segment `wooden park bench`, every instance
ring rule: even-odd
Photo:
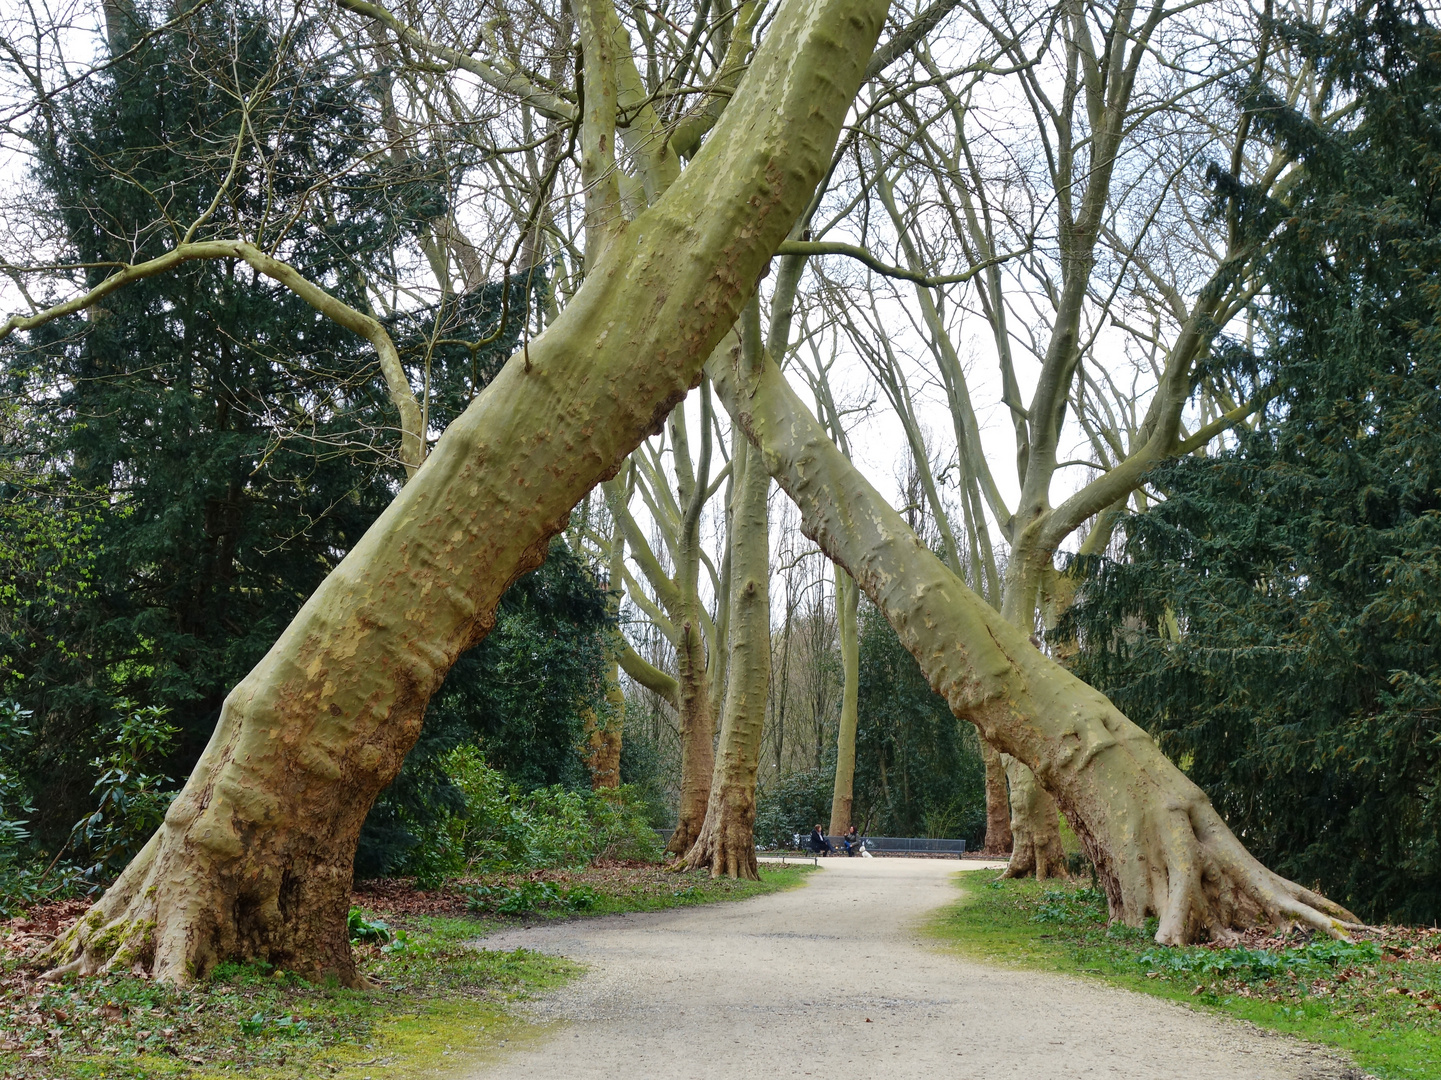
[[[861,848],[875,855],[901,856],[910,855],[954,855],[958,858],[966,852],[966,841],[962,839],[872,837],[861,837]],[[800,834],[793,834],[795,849],[764,851],[765,856],[779,858],[784,865],[787,861],[808,860],[817,865],[822,854],[811,850],[804,843]],[[841,839],[837,837],[829,837],[832,846],[831,857],[847,857]]]

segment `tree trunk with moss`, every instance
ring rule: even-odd
[[[844,569],[837,565],[835,574],[836,592],[837,628],[843,675],[842,698],[837,737],[837,757],[829,829],[830,836],[843,836],[852,824],[858,719],[859,646],[857,621],[859,590]]]
[[[743,437],[738,441],[733,467],[741,472],[734,487],[731,535],[731,587],[728,676],[719,745],[705,817],[700,832],[682,860],[688,869],[708,868],[713,876],[759,880],[755,846],[756,782],[769,687],[771,662],[770,641],[768,501],[770,477],[758,452],[748,449]],[[758,335],[758,318],[752,329]]]
[[[219,960],[260,958],[310,977],[360,984],[345,928],[356,840],[376,794],[393,779],[419,732],[427,702],[457,657],[490,632],[501,595],[518,576],[540,564],[575,503],[657,427],[699,378],[702,364],[739,315],[772,251],[804,208],[828,160],[887,11],[881,0],[785,0],[736,95],[693,162],[660,200],[629,223],[613,222],[579,292],[550,326],[509,363],[446,432],[423,467],[306,603],[266,656],[227,697],[214,735],[159,831],[51,955],[62,971],[147,970],[159,980],[181,983],[203,977]],[[597,104],[588,82],[592,50],[587,48],[587,108]],[[584,152],[607,144],[587,137]]]
[[[593,790],[618,787],[620,782],[620,764],[625,716],[625,697],[619,681],[620,657],[628,646],[617,625],[613,630],[612,655],[606,669],[606,709],[603,715],[592,709],[586,710],[584,731],[586,739],[585,762],[590,775]],[[607,608],[612,619],[618,620],[624,597],[624,566],[625,540],[618,522],[612,521],[608,558]]]
[[[613,660],[607,668],[606,715],[598,715],[594,709],[587,709],[585,716],[586,749],[584,757],[594,790],[619,787],[620,781],[620,761],[625,713],[625,697],[619,682],[619,664]]]
[[[1122,715],[1106,698],[1052,661],[945,567],[834,446],[773,364],[745,384],[712,367],[716,388],[736,421],[760,449],[768,469],[800,509],[803,529],[834,560],[842,564],[882,612],[957,717],[975,723],[986,739],[1030,768],[1055,796],[1096,868],[1114,918],[1139,927],[1148,915],[1158,916],[1157,942],[1177,945],[1256,926],[1302,925],[1338,936],[1357,925],[1355,917],[1334,903],[1269,871],[1247,852],[1196,786],[1169,761],[1147,734]]]

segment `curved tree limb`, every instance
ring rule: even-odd
[[[324,316],[367,339],[376,350],[389,395],[400,416],[401,447],[400,458],[409,476],[413,476],[426,456],[421,411],[391,338],[378,321],[342,302],[300,274],[294,267],[277,259],[248,242],[236,240],[213,240],[180,244],[172,250],[145,262],[120,266],[109,277],[83,295],[28,316],[13,315],[0,326],[0,341],[17,331],[27,331],[54,320],[90,308],[108,296],[134,282],[165,273],[191,261],[231,258],[242,260],[258,272],[282,284]]]
[[[627,642],[619,655],[620,666],[630,678],[655,693],[674,708],[679,708],[679,688],[676,679],[653,665],[643,657]]]
[[[577,120],[577,111],[574,105],[549,92],[536,87],[532,81],[520,72],[503,70],[460,51],[433,41],[397,18],[388,8],[371,0],[335,0],[338,5],[356,14],[376,20],[391,30],[398,38],[418,51],[432,55],[456,68],[475,75],[494,89],[516,95],[519,100],[546,116],[568,121]]]

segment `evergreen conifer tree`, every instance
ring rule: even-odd
[[[1295,880],[1311,883],[1365,915],[1431,921],[1441,916],[1441,460],[1441,38],[1418,5],[1386,3],[1364,8],[1312,45],[1319,71],[1356,104],[1358,120],[1348,132],[1328,138],[1275,102],[1256,101],[1257,117],[1301,153],[1306,168],[1272,265],[1267,347],[1256,356],[1236,346],[1217,355],[1232,377],[1269,382],[1277,395],[1262,421],[1222,454],[1181,460],[1151,478],[1165,500],[1125,523],[1124,555],[1091,566],[1067,635],[1079,635],[1078,672],[1152,732],[1198,784],[1256,856]]]

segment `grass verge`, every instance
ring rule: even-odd
[[[1441,1075],[1441,932],[1419,928],[1388,928],[1374,940],[1343,943],[1303,935],[1269,936],[1254,932],[1236,946],[1162,947],[1154,943],[1155,920],[1142,929],[1107,924],[1105,899],[1097,890],[1070,883],[992,880],[990,874],[971,872],[959,878],[964,896],[934,919],[928,930],[959,952],[972,957],[1102,979],[1111,984],[1243,1020],[1344,1051],[1364,1070],[1387,1080],[1434,1080]]]
[[[468,947],[471,939],[504,925],[575,916],[574,911],[534,910],[516,914],[474,913],[461,886],[421,893],[405,883],[385,883],[356,893],[361,914],[351,921],[372,939],[354,943],[361,970],[380,986],[363,993],[309,982],[261,964],[220,966],[206,983],[178,990],[132,975],[74,979],[55,985],[37,983],[35,957],[60,926],[39,933],[33,919],[16,919],[0,926],[0,1075],[9,1080],[222,1080],[243,1075],[253,1080],[329,1077],[344,1080],[432,1075],[536,1037],[539,1030],[509,1014],[508,1005],[562,984],[582,970],[568,961],[527,951],[487,952]],[[584,887],[594,898],[586,914],[608,914],[740,899],[800,884],[804,869],[764,867],[759,883],[727,881],[644,865],[529,876],[537,880],[564,878],[569,889]]]

